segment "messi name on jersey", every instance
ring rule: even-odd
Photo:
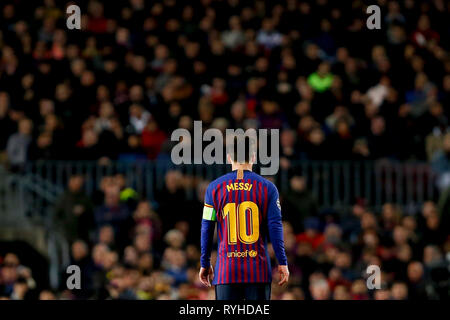
[[[233,191],[240,191],[244,190],[245,191],[249,191],[252,189],[253,185],[254,184],[249,183],[239,182],[235,182],[233,183],[229,183],[226,187],[228,192]]]

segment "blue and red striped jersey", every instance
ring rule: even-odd
[[[212,284],[247,283],[271,283],[271,267],[267,249],[268,237],[272,243],[277,260],[280,265],[287,265],[284,245],[280,205],[278,191],[274,184],[268,180],[250,171],[244,170],[243,179],[237,179],[237,171],[233,171],[211,182],[206,191],[203,213],[201,237],[201,266],[206,268],[210,267],[210,258],[213,244],[214,228],[217,222],[218,245],[216,265]]]

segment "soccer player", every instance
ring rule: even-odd
[[[279,196],[277,188],[269,181],[251,171],[256,158],[255,145],[250,137],[238,136],[234,138],[233,152],[227,151],[227,158],[232,166],[232,172],[225,175],[210,183],[206,191],[203,213],[201,236],[201,268],[199,274],[200,281],[206,286],[215,285],[216,300],[270,300],[271,288],[271,267],[267,249],[267,241],[269,237],[279,264],[278,269],[280,276],[279,286],[288,283],[289,275],[284,245]],[[217,221],[218,249],[215,271],[209,262],[213,243],[214,229]],[[240,140],[244,140],[245,148],[245,158],[243,162],[238,162],[237,149]]]

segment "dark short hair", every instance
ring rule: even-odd
[[[243,160],[239,158],[238,157],[238,146],[243,144],[244,148],[244,161],[245,163],[249,163],[252,157],[252,156],[256,151],[256,143],[255,139],[249,136],[245,135],[237,135],[235,136],[234,136],[232,141],[227,147],[227,152],[231,157],[231,158],[234,162],[238,162],[238,160]]]

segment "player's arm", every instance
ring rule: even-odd
[[[214,231],[216,219],[216,212],[212,204],[212,198],[209,186],[205,195],[205,201],[203,211],[201,231],[201,268],[199,274],[199,278],[202,283],[206,286],[211,286],[210,281],[213,277],[213,269],[210,262],[211,254],[213,243]]]
[[[288,282],[289,276],[288,266],[287,259],[285,251],[283,235],[283,231],[281,213],[281,208],[279,200],[279,195],[277,190],[274,185],[271,191],[270,190],[268,201],[269,201],[268,206],[267,218],[269,235],[277,260],[279,264],[278,269],[280,274],[280,278],[279,285],[281,285]]]

